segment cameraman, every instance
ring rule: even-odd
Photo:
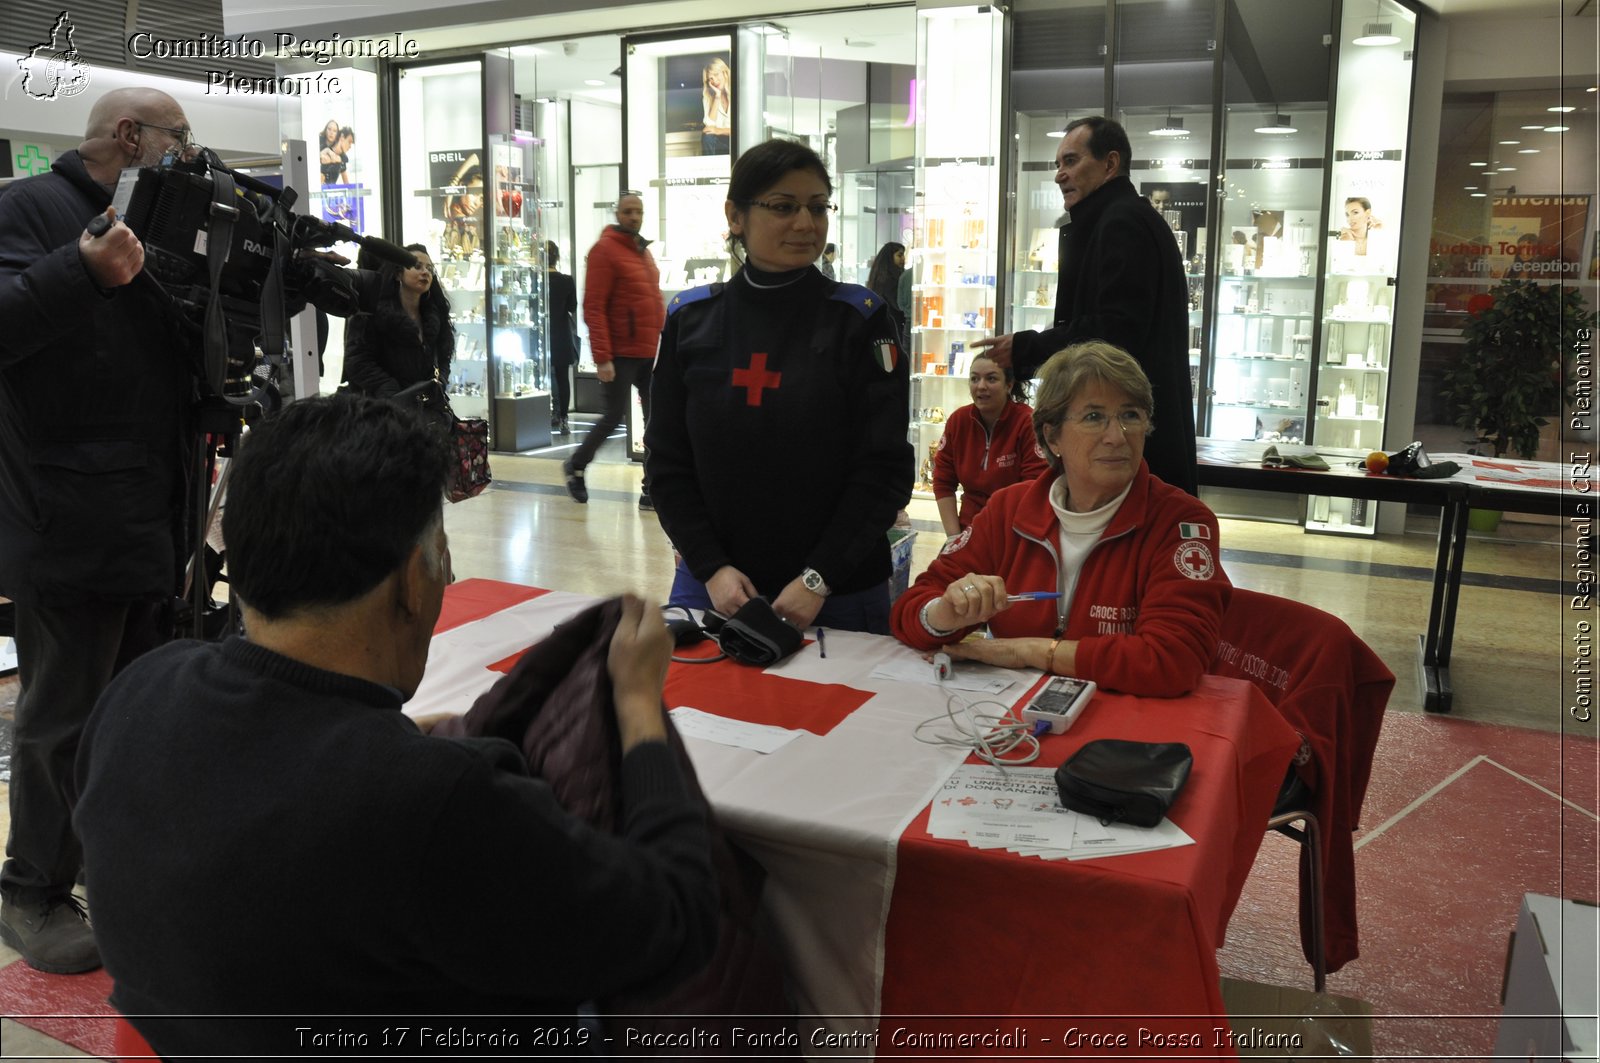
[[[176,590],[185,471],[193,447],[188,426],[194,387],[178,334],[160,305],[134,280],[144,266],[144,247],[121,221],[96,239],[85,230],[92,218],[106,213],[121,169],[155,165],[168,153],[187,158],[195,150],[188,121],[178,101],[156,89],[128,88],[107,93],[92,106],[83,142],[55,160],[50,172],[19,181],[0,195],[0,387],[0,594],[15,600],[20,683],[10,787],[10,831],[0,881],[0,937],[36,969],[61,974],[92,970],[101,964],[83,907],[72,895],[83,853],[70,821],[69,782],[82,726],[102,689],[124,664],[171,636],[167,607]]]

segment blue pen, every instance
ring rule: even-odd
[[[818,627],[816,632],[817,638],[817,642],[819,649],[819,654],[821,658],[826,658],[825,632],[823,628]]]
[[[1006,600],[1008,604],[1026,601],[1034,601],[1055,600],[1061,597],[1060,592],[1050,592],[1040,591],[1038,592],[1026,592],[1009,595]]]

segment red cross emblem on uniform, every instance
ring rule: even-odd
[[[750,366],[732,371],[732,385],[736,388],[742,387],[747,389],[746,404],[750,406],[760,406],[762,402],[762,391],[768,388],[777,389],[780,384],[782,373],[766,369],[767,353],[752,353]]]
[[[1175,552],[1173,559],[1177,568],[1184,576],[1197,581],[1210,579],[1215,571],[1215,564],[1209,549],[1202,543],[1193,540],[1180,543]]]

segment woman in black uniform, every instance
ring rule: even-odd
[[[731,614],[753,596],[767,597],[778,615],[792,624],[887,633],[891,564],[887,531],[910,494],[914,473],[912,449],[907,442],[909,374],[893,320],[881,300],[864,287],[830,281],[812,266],[828,240],[832,187],[825,165],[810,147],[772,139],[741,155],[733,167],[725,210],[732,248],[743,264],[730,282],[686,291],[671,301],[652,384],[652,416],[646,433],[647,469],[659,518],[682,559],[669,601]]]

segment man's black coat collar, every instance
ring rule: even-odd
[[[1109,203],[1116,199],[1130,195],[1137,196],[1130,178],[1126,176],[1117,176],[1109,179],[1092,193],[1082,199],[1068,211],[1071,217],[1073,226],[1092,224]]]

